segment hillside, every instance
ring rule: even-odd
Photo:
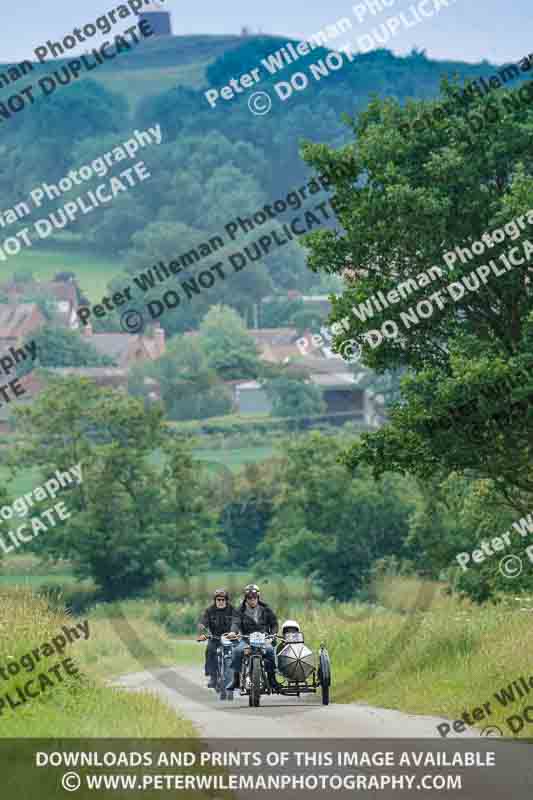
[[[208,65],[227,52],[238,47],[244,40],[239,36],[207,35],[175,36],[145,41],[129,53],[122,54],[118,60],[106,61],[93,72],[82,74],[79,79],[97,81],[107,88],[127,96],[132,110],[141,98],[159,93],[178,85],[198,90],[205,84],[205,71]],[[48,60],[44,65],[32,61],[34,69],[32,76],[34,83],[40,78],[67,64],[70,59]],[[22,81],[0,89],[0,100],[8,97],[20,86],[25,85]],[[286,41],[272,36],[272,50],[281,47]],[[4,73],[11,64],[3,61],[0,65],[0,73]]]
[[[304,139],[339,147],[350,138],[341,114],[357,115],[375,94],[405,101],[409,98],[425,99],[437,97],[442,74],[476,77],[490,75],[496,68],[485,62],[481,64],[431,60],[418,50],[403,58],[381,49],[355,58],[351,64],[282,102],[276,98],[273,85],[328,54],[320,48],[260,84],[276,101],[268,116],[254,117],[247,105],[249,93],[211,109],[202,93],[209,87],[220,88],[286,44],[286,38],[266,35],[248,37],[199,35],[177,36],[145,42],[44,97],[37,96],[36,103],[0,123],[0,187],[3,209],[12,208],[44,181],[57,184],[69,171],[91,162],[132,135],[133,130],[160,124],[163,142],[141,152],[152,178],[124,195],[117,196],[109,208],[98,208],[40,242],[2,264],[2,274],[31,269],[36,276],[49,277],[55,270],[68,269],[74,253],[81,284],[94,299],[103,291],[106,282],[126,269],[139,270],[159,259],[168,259],[215,234],[230,218],[253,213],[266,203],[282,197],[311,177],[299,154]],[[230,295],[218,297],[244,311],[251,300],[277,290],[327,291],[326,285],[307,270],[302,249],[294,241],[280,253],[273,253],[254,265],[253,275],[236,277]],[[67,61],[50,61],[3,90],[2,98],[65,66]],[[103,182],[97,176],[82,187],[65,193],[60,201],[44,202],[38,213],[40,218]],[[200,303],[180,325],[194,325],[197,315],[206,312]],[[27,224],[25,220],[4,230],[6,237]]]
[[[129,53],[121,55],[117,61],[105,62],[93,73],[82,74],[81,79],[90,79],[102,83],[106,88],[126,94],[133,103],[146,96],[153,95],[177,85],[193,89],[200,89],[206,86],[206,68],[227,53],[246,46],[247,50],[268,42],[267,52],[274,52],[290,41],[296,44],[294,39],[264,34],[249,37],[203,34],[198,35],[172,36],[144,42]],[[475,78],[495,71],[498,67],[486,61],[478,64],[456,61],[440,61],[420,57],[417,64],[409,60],[408,64],[416,97],[434,96],[441,74],[458,74],[462,79],[467,76]],[[379,83],[397,80],[402,72],[401,68],[405,58],[391,56],[387,69],[376,83],[375,90],[379,91]],[[38,78],[55,70],[68,63],[68,59],[57,59],[41,64],[34,62],[34,78]],[[355,58],[354,71],[359,63],[367,65],[374,60],[374,52],[369,55]],[[0,89],[0,99],[9,96],[19,85]],[[11,63],[3,61],[0,65],[0,73],[4,72]],[[243,64],[243,71],[256,64]],[[389,51],[374,51],[382,55]]]

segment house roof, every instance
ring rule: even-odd
[[[319,374],[313,373],[309,376],[312,383],[324,389],[345,389],[350,390],[363,391],[361,388],[355,389],[355,378],[351,373],[345,372],[336,372],[338,373],[324,374]]]
[[[13,303],[2,304],[0,306],[0,339],[4,338],[9,339],[17,339],[21,334],[21,330],[24,325],[36,311],[41,315],[37,305],[34,303],[23,303],[19,304]]]
[[[11,405],[13,404],[0,404],[0,422],[7,422],[10,418],[12,414],[12,410]]]
[[[251,329],[247,331],[258,345],[267,344],[276,346],[291,345],[299,336],[296,328],[291,327],[269,328],[256,329]]]
[[[310,370],[315,373],[326,374],[332,374],[342,372],[345,362],[339,358],[325,358],[318,354],[300,356],[297,361],[292,362],[292,366],[299,366],[305,369]]]
[[[3,284],[0,288],[11,296],[19,296],[31,293],[41,293],[45,295],[51,295],[58,300],[65,300],[77,307],[77,290],[75,282],[71,281],[30,281],[23,283],[14,283],[14,282]]]
[[[87,342],[94,345],[98,352],[104,355],[107,355],[116,360],[119,360],[128,354],[132,342],[132,338],[138,339],[139,337],[133,337],[129,334],[123,333],[94,333],[86,338]]]
[[[278,364],[288,363],[294,359],[301,356],[300,350],[296,345],[296,341],[301,337],[296,328],[290,327],[279,327],[281,328],[263,329],[253,329],[248,331],[256,343],[259,349],[261,358],[266,361]],[[310,334],[305,331],[304,336],[310,341]]]
[[[263,389],[262,385],[258,381],[252,380],[250,381],[242,382],[237,384],[236,387],[239,390],[259,390]]]

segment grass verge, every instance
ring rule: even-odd
[[[37,697],[15,708],[6,705],[2,710],[1,737],[167,737],[194,738],[195,734],[192,724],[148,692],[130,693],[111,688],[105,684],[117,671],[134,671],[139,668],[108,621],[96,613],[89,617],[89,640],[80,639],[68,646],[62,655],[43,656],[33,670],[26,671],[27,666],[8,680],[0,679],[2,697],[7,693],[16,698],[16,690],[39,673],[49,674],[49,669],[64,658],[72,658],[82,677],[58,682],[55,678],[53,687],[44,689]],[[4,617],[0,639],[0,665],[5,667],[61,633],[62,625],[74,625],[78,620],[62,612],[51,610],[43,599],[25,589],[3,590],[0,596]],[[138,629],[158,655],[170,665],[175,662],[174,645],[164,634],[161,628],[139,614]]]
[[[372,609],[354,604],[327,608],[318,608],[301,619],[307,639],[315,645],[321,640],[326,641],[331,658],[333,678],[332,697],[335,702],[361,702],[411,713],[435,715],[455,720],[488,702],[491,713],[477,722],[471,718],[476,727],[499,726],[506,737],[514,734],[505,720],[512,715],[520,715],[526,705],[533,704],[533,693],[522,698],[515,692],[516,701],[503,706],[494,695],[522,676],[527,680],[533,673],[531,666],[533,598],[517,598],[505,605],[481,607],[444,595],[441,586],[414,580],[388,578],[377,590],[381,603],[394,603],[396,610],[380,607]],[[515,736],[522,738],[533,737],[532,726],[527,724]]]

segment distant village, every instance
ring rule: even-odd
[[[53,375],[85,377],[100,386],[127,391],[129,374],[133,366],[160,358],[166,351],[165,330],[157,323],[141,334],[94,331],[91,325],[80,325],[77,310],[86,300],[82,295],[73,273],[58,273],[51,281],[13,281],[0,285],[0,354],[8,351],[10,347],[19,347],[48,323],[77,332],[93,346],[99,354],[112,360],[113,366],[89,367],[37,367],[22,379],[26,394],[18,403],[30,403]],[[372,393],[361,385],[365,370],[350,369],[348,364],[328,347],[328,342],[311,330],[302,331],[294,327],[264,328],[256,327],[248,330],[258,349],[260,359],[271,365],[282,366],[289,377],[293,372],[301,375],[303,367],[310,382],[321,389],[328,414],[354,418],[369,426],[376,425],[376,409]],[[266,393],[259,382],[252,380],[223,381],[231,392],[233,403],[232,414],[243,415],[269,414],[271,405]],[[298,299],[323,313],[329,311],[330,304],[327,296],[305,296],[290,290],[286,299]],[[8,404],[0,407],[0,433],[12,433],[12,407]],[[148,399],[155,401],[160,399],[158,382],[146,377]],[[51,319],[47,319],[36,302],[28,302],[25,298],[46,298]],[[307,339],[307,347],[301,348],[302,338]],[[184,335],[197,336],[196,330]],[[264,298],[263,303],[271,302],[272,298]]]

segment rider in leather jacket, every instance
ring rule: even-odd
[[[209,631],[214,636],[219,637],[223,634],[229,632],[234,621],[235,610],[229,602],[229,593],[224,589],[217,589],[214,593],[213,604],[204,611],[198,623],[199,642],[206,639],[205,630]],[[217,657],[216,653],[218,642],[209,638],[206,650],[205,665],[205,675],[209,677],[208,688],[215,688],[217,669]]]
[[[246,587],[244,600],[236,612],[231,630],[235,634],[240,634],[246,636],[253,632],[263,632],[267,634],[274,634],[278,632],[278,620],[273,610],[259,599],[259,592],[257,587]],[[226,688],[231,691],[238,688],[241,667],[244,650],[247,645],[246,641],[242,641],[234,648],[232,665],[234,672],[234,679]],[[265,660],[265,667],[270,681],[273,688],[280,688],[275,676],[275,655],[273,645],[266,645]]]

